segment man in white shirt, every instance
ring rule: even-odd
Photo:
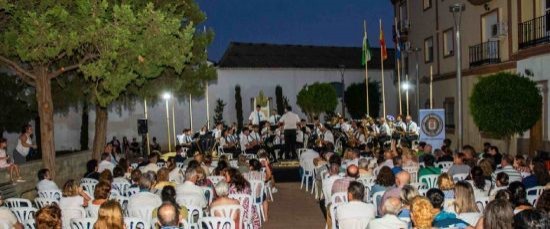
[[[101,156],[101,160],[98,165],[98,173],[100,173],[107,169],[108,170],[112,172],[115,166],[111,161],[111,155],[108,153],[103,153]]]
[[[243,128],[242,132],[240,136],[240,144],[241,150],[243,150],[248,154],[255,154],[257,151],[258,146],[256,144],[254,140],[251,136],[250,131],[248,128]]]
[[[336,163],[331,163],[329,169],[329,176],[322,181],[322,188],[323,194],[325,199],[324,200],[325,206],[328,206],[331,200],[332,194],[332,188],[335,181],[342,178],[339,174],[340,164]]]
[[[382,229],[389,228],[404,229],[408,228],[407,223],[399,219],[397,216],[401,208],[401,202],[399,198],[392,197],[385,201],[382,208],[383,210],[384,216],[380,218],[372,220],[370,222],[368,225],[368,229]]]
[[[340,130],[345,133],[346,133],[351,130],[351,125],[347,123],[345,119],[344,118],[340,118],[339,121]]]
[[[155,183],[156,175],[152,172],[148,172],[143,174],[140,178],[139,184],[140,192],[133,195],[129,198],[127,209],[129,210],[130,217],[141,217],[141,216],[131,214],[133,213],[132,209],[137,209],[141,208],[145,206],[150,207],[154,207],[156,208],[162,204],[162,201],[159,195],[152,193],[151,190]]]
[[[300,155],[300,166],[305,169],[313,169],[315,166],[313,161],[314,159],[319,157],[319,156],[318,152],[317,152],[312,149],[308,149]]]
[[[222,139],[223,125],[222,123],[218,123],[217,122],[216,127],[212,132],[212,136],[217,140],[220,140],[221,137]]]
[[[336,212],[336,219],[340,228],[353,229],[365,229],[371,220],[375,219],[376,213],[375,208],[373,204],[369,204],[362,202],[364,195],[364,187],[361,183],[356,181],[352,181],[349,185],[347,193],[348,198],[348,202],[342,204],[337,207]]]
[[[185,134],[185,130],[186,129],[182,130],[182,133],[177,135],[176,137],[177,139],[177,143],[175,144],[180,145],[184,142]]]
[[[18,221],[16,217],[11,211],[8,207],[3,206],[3,198],[4,197],[0,196],[0,207],[1,205],[0,210],[0,221],[5,222],[6,222],[8,226],[12,226],[9,228],[22,229],[24,228]]]
[[[145,172],[151,171],[155,173],[160,169],[157,164],[158,158],[159,156],[158,151],[153,151],[149,156],[149,163],[146,165],[139,168],[140,169],[142,173],[147,173]]]
[[[261,110],[261,106],[259,105],[257,105],[255,110],[252,112],[251,113],[249,117],[249,123],[253,124],[254,125],[261,125],[259,124],[263,121],[266,121],[266,117],[265,116]]]
[[[299,122],[300,124],[300,119],[298,115],[292,112],[292,110],[291,106],[287,106],[285,110],[286,110],[285,114],[283,115],[279,121],[279,122],[284,124],[285,147],[286,149],[285,150],[286,158],[296,158],[296,132],[298,124]]]
[[[281,117],[278,113],[276,109],[273,109],[272,114],[269,119],[269,123],[272,125],[276,125]]]
[[[188,168],[185,173],[185,182],[176,186],[176,199],[179,205],[183,206],[186,203],[181,202],[181,198],[191,198],[193,205],[203,208],[207,208],[207,202],[205,198],[204,192],[202,188],[196,185],[197,180],[199,175],[195,168]]]
[[[409,114],[407,117],[406,115],[406,132],[409,134],[414,135],[418,135],[419,131],[418,129],[418,125],[413,121],[412,122],[412,118]]]
[[[49,169],[44,168],[44,169],[39,170],[37,174],[39,182],[36,184],[37,191],[56,190],[60,190],[59,189],[55,182],[51,180],[50,172]]]
[[[509,178],[509,183],[516,181],[522,181],[522,177],[520,173],[515,169],[513,167],[513,159],[510,155],[504,154],[503,156],[502,154],[501,164],[500,162],[501,167],[494,172],[492,174],[492,179],[493,183],[496,183],[496,178],[497,174],[502,172],[507,174]]]

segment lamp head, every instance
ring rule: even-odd
[[[457,13],[461,12],[465,10],[465,4],[463,3],[456,3],[451,5],[450,5],[449,9],[451,13]]]
[[[169,100],[171,98],[171,94],[167,92],[165,93],[164,93],[162,97],[164,98],[162,99]]]

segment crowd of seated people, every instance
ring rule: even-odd
[[[307,156],[300,157],[303,170],[312,170],[316,186],[322,193],[319,197],[321,210],[325,216],[327,228],[371,228],[474,228],[478,229],[539,228],[550,228],[550,177],[548,165],[550,157],[542,151],[533,157],[524,155],[513,156],[499,152],[498,147],[485,143],[485,152],[477,153],[473,147],[468,145],[462,147],[460,152],[452,152],[450,140],[446,139],[439,155],[432,151],[430,144],[421,143],[413,149],[405,144],[399,144],[394,140],[389,146],[373,149],[371,153],[355,157],[349,155],[358,155],[351,149],[346,149],[341,158],[337,153],[322,150],[318,152],[307,150]]]
[[[210,156],[198,153],[191,158],[177,163],[175,156],[161,162],[159,153],[153,152],[146,161],[131,163],[124,158],[113,161],[111,153],[102,153],[100,161],[91,160],[86,163],[86,170],[81,177],[70,179],[60,186],[53,180],[48,169],[42,169],[37,172],[38,177],[36,203],[24,209],[0,207],[0,229],[5,223],[14,228],[26,228],[29,224],[36,228],[72,228],[71,224],[86,220],[92,222],[93,228],[134,228],[130,222],[136,218],[139,225],[151,225],[155,228],[186,228],[190,225],[198,226],[202,220],[210,217],[231,218],[237,228],[258,228],[269,219],[269,208],[268,193],[274,190],[274,180],[267,152],[260,151],[257,158],[243,159],[239,162],[220,157],[215,160]],[[232,214],[228,215],[218,211],[229,205],[236,206],[242,217]],[[18,211],[32,211],[27,219],[17,219]],[[0,197],[0,206],[5,201]],[[47,200],[45,204],[38,201]]]

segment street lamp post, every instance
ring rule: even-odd
[[[406,114],[408,117],[409,113],[409,90],[411,86],[409,82],[408,81],[408,75],[406,76],[407,80],[403,83],[402,84],[402,89],[405,90],[406,94]]]
[[[171,97],[171,94],[169,93],[164,93],[163,96],[164,101],[165,99],[166,109],[166,116],[167,130],[168,148],[168,152],[171,152],[171,143],[170,128],[169,111],[169,101]]]
[[[455,35],[457,47],[456,54],[456,67],[457,93],[456,91],[457,97],[458,118],[457,123],[457,147],[459,150],[462,146],[463,136],[463,125],[462,102],[462,87],[461,74],[462,76],[461,67],[462,63],[461,56],[461,49],[460,28],[462,12],[465,10],[465,3],[455,3],[448,8],[453,15],[455,27]]]
[[[341,76],[341,90],[342,94],[341,98],[342,110],[342,117],[346,118],[345,117],[345,82],[344,77],[345,69],[345,65],[339,65],[339,69]]]
[[[416,47],[415,48],[411,48],[410,52],[415,54],[415,63],[416,85],[415,84],[416,89],[415,98],[417,114],[417,118],[419,118],[420,103],[420,99],[419,94],[420,93],[419,86],[419,67],[418,54],[421,50],[420,48]]]

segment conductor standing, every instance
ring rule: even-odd
[[[285,158],[289,158],[293,159],[297,158],[296,149],[296,138],[297,124],[301,121],[298,115],[292,112],[292,108],[288,105],[285,109],[285,114],[280,118],[279,123],[283,123],[284,125],[285,148]]]

